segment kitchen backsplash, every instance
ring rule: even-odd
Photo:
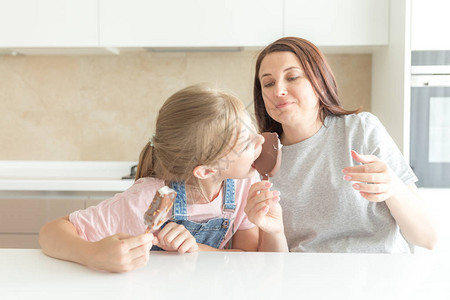
[[[236,94],[252,110],[253,70],[257,51],[236,52],[184,52],[178,53],[130,52],[115,56],[0,56],[0,103],[2,114],[0,121],[0,160],[71,160],[94,161],[136,161],[141,149],[153,132],[158,110],[167,97],[179,89],[191,84],[202,82],[210,82]],[[363,106],[364,111],[370,111],[371,83],[371,54],[329,54],[327,58],[336,76],[342,101],[347,110]]]

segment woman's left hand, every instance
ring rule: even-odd
[[[395,175],[392,174],[388,166],[385,162],[379,160],[379,158],[373,155],[361,155],[352,150],[351,154],[354,160],[363,164],[344,168],[342,171],[344,174],[344,180],[351,181],[357,181],[351,185],[356,190],[358,190],[363,197],[369,201],[374,202],[381,202],[390,198],[393,194]]]

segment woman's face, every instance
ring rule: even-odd
[[[286,51],[274,52],[269,54],[262,60],[259,72],[259,77],[261,84],[262,94],[266,110],[271,118],[285,126],[294,126],[300,122],[311,121],[317,120],[319,108],[319,102],[311,84],[307,78],[302,68],[299,60],[294,53]]]

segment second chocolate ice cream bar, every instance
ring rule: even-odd
[[[261,134],[265,140],[262,146],[262,150],[260,156],[255,160],[254,165],[255,168],[263,178],[263,180],[267,180],[274,175],[279,170],[281,163],[281,144],[278,137],[278,134],[274,132],[265,132]]]

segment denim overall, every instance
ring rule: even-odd
[[[230,225],[230,219],[225,217],[212,219],[204,223],[199,223],[188,220],[186,194],[184,182],[172,182],[170,187],[177,192],[177,196],[174,202],[173,209],[173,218],[165,223],[161,228],[162,228],[169,222],[173,222],[184,225],[186,228],[196,240],[196,242],[216,248],[218,248],[222,242]],[[223,212],[232,215],[236,207],[235,202],[235,187],[234,180],[230,179],[227,179],[224,185],[223,200]],[[162,250],[162,249],[154,245],[151,250]]]

